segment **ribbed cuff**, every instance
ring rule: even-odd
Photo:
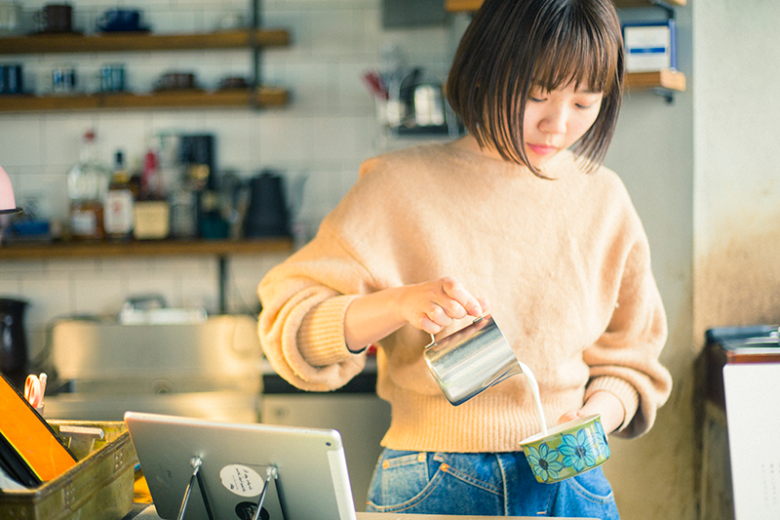
[[[347,349],[344,332],[344,318],[347,307],[358,296],[352,295],[341,295],[326,300],[308,312],[304,318],[297,334],[297,345],[302,356],[310,365],[321,367],[345,361],[355,354]]]
[[[638,408],[639,402],[639,395],[635,388],[629,383],[623,379],[609,376],[601,376],[591,380],[588,385],[584,399],[586,402],[590,396],[597,391],[608,391],[617,397],[623,405],[625,413],[625,418],[618,431],[626,427],[632,420]]]

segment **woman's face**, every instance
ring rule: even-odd
[[[576,90],[573,82],[551,91],[547,91],[538,86],[531,89],[525,110],[523,128],[526,154],[532,165],[538,168],[562,150],[567,149],[580,139],[593,124],[599,115],[603,93],[589,91],[583,83]]]

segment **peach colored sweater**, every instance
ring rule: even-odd
[[[622,401],[627,417],[617,435],[631,438],[647,432],[671,390],[671,376],[657,359],[667,336],[665,313],[651,270],[648,240],[623,184],[613,172],[605,168],[585,174],[572,153],[562,152],[545,165],[544,173],[555,180],[538,179],[525,167],[491,159],[449,145],[429,144],[378,156],[362,164],[360,180],[324,221],[313,241],[269,272],[258,286],[263,308],[258,329],[265,354],[278,373],[295,386],[310,391],[330,391],[343,385],[364,368],[365,353],[352,354],[345,345],[343,322],[347,307],[356,296],[391,287],[432,280],[448,275],[456,277],[473,295],[489,299],[491,313],[521,361],[530,367],[538,380],[544,412],[552,423],[564,412],[579,408],[591,392],[607,389]],[[392,404],[392,423],[381,444],[399,450],[466,452],[518,451],[518,442],[541,429],[526,376],[514,376],[455,408],[444,398],[421,357],[430,335],[407,325],[379,342],[377,394]],[[470,323],[468,317],[442,332],[440,338]]]

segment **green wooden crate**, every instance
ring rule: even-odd
[[[62,426],[100,428],[104,433],[104,440],[96,440],[89,453],[72,450],[79,460],[76,465],[55,479],[47,482],[37,488],[17,491],[0,492],[0,520],[120,520],[132,509],[133,501],[134,467],[138,460],[135,450],[124,422],[118,421],[110,422],[53,420],[48,423],[58,434]]]

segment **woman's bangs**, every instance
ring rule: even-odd
[[[567,86],[572,82],[578,90],[582,84],[590,91],[608,94],[615,85],[619,42],[614,42],[608,34],[595,32],[596,28],[586,23],[568,25],[561,24],[560,29],[548,39],[547,43],[540,48],[540,56],[536,63],[533,76],[535,84],[548,91]]]

